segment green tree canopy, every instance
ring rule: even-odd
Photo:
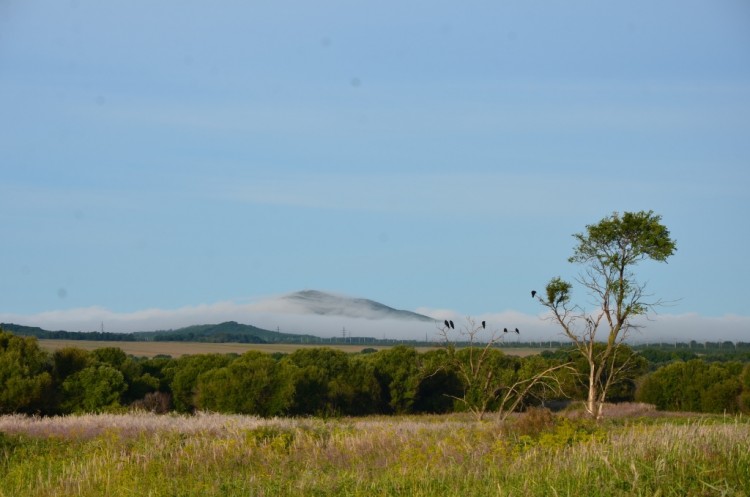
[[[0,330],[0,413],[26,412],[30,413],[46,410],[49,406],[50,391],[52,384],[49,356],[38,345],[36,338],[28,337],[20,337]]]
[[[245,414],[253,414],[268,417],[286,414],[293,401],[294,389],[294,368],[289,364],[275,360],[267,354],[250,350],[225,367],[209,370],[199,375],[196,387],[195,405],[200,409],[212,411]]]
[[[222,354],[198,354],[181,357],[164,366],[163,373],[167,383],[171,385],[172,399],[175,409],[179,412],[193,412],[196,407],[195,400],[196,386],[199,375],[210,370],[224,367],[232,361],[232,357]]]
[[[123,374],[111,365],[102,363],[85,368],[71,375],[63,382],[62,389],[64,396],[60,406],[64,412],[79,413],[103,412],[120,406],[120,399],[127,387]]]

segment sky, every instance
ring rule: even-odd
[[[582,268],[568,263],[576,234],[614,212],[654,210],[677,242],[677,252],[664,264],[644,262],[634,269],[651,294],[668,302],[643,329],[644,338],[750,341],[750,262],[750,5],[744,0],[692,1],[374,1],[66,1],[2,0],[0,8],[0,320],[50,329],[132,331],[231,320],[268,326],[282,319],[265,314],[283,294],[311,288],[371,300],[437,317],[487,317],[520,324],[538,338],[549,331],[541,306],[528,295],[557,275],[573,281]],[[289,331],[329,333],[337,324],[318,330],[304,320],[283,323]],[[579,288],[573,297],[586,303],[586,293]]]

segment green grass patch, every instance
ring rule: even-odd
[[[535,412],[505,423],[492,419],[480,423],[462,416],[346,419],[284,419],[264,420],[239,416],[157,417],[140,416],[133,420],[138,429],[127,426],[128,417],[106,418],[114,428],[98,430],[72,429],[77,418],[17,420],[19,428],[0,419],[5,434],[0,433],[0,496],[332,496],[559,496],[663,496],[750,495],[749,424],[740,418],[620,420],[597,425],[584,421]],[[95,423],[97,418],[85,418],[86,423]]]

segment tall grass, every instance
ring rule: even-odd
[[[645,422],[618,422],[601,427],[566,418],[538,416],[502,424],[495,420],[479,423],[460,415],[326,420],[316,419],[274,419],[204,414],[193,417],[140,414],[48,418],[0,417],[0,475],[0,496],[384,496],[399,495],[422,496],[602,496],[659,495],[663,496],[750,495],[750,424],[738,419],[710,418],[674,421],[658,419]]]

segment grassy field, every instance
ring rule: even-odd
[[[251,417],[202,414],[193,417],[138,414],[52,418],[0,417],[0,496],[355,496],[577,496],[750,496],[750,425],[746,418],[651,417],[611,420],[598,427],[575,419],[531,413],[505,423],[494,420],[479,422],[461,415],[347,419],[262,419]]]
[[[89,350],[107,347],[116,347],[128,354],[140,357],[152,357],[158,355],[168,355],[174,357],[185,355],[215,353],[236,353],[241,354],[250,350],[254,350],[271,353],[279,352],[290,353],[302,348],[308,348],[324,346],[351,353],[359,352],[366,348],[382,349],[389,347],[383,346],[323,344],[251,344],[229,343],[177,342],[147,342],[64,340],[38,340],[40,347],[50,352],[66,347],[72,347]],[[526,356],[540,353],[541,349],[523,348],[505,348],[504,351],[508,354],[520,356]],[[418,352],[424,352],[432,349],[428,347],[417,347]]]

